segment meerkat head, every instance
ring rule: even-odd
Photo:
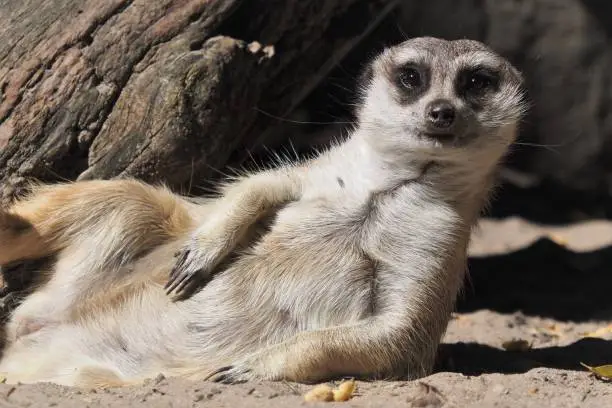
[[[506,152],[510,144],[514,141],[518,124],[526,109],[522,75],[505,59],[480,42],[469,40],[450,41],[429,37],[418,37],[386,49],[370,63],[363,74],[361,86],[362,103],[358,114],[359,126],[367,130],[365,134],[372,146],[387,153],[412,157],[417,154],[426,159],[445,161],[464,161],[470,156],[490,157],[493,162]]]

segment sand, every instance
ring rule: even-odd
[[[507,218],[501,221],[489,219],[483,220],[470,249],[473,258],[470,265],[471,279],[462,296],[440,349],[438,365],[434,374],[413,382],[398,381],[358,382],[357,391],[350,401],[330,404],[354,407],[556,407],[612,407],[612,383],[595,377],[579,364],[591,365],[612,364],[612,266],[612,222],[594,221],[563,227],[540,227],[517,218]],[[159,407],[274,407],[322,405],[331,403],[306,403],[302,397],[312,386],[278,382],[254,382],[231,386],[164,378],[160,376],[140,386],[102,390],[80,390],[48,384],[26,385],[0,385],[0,407],[121,407],[136,406]],[[513,339],[524,340],[528,348],[521,351],[506,351],[502,344]],[[597,338],[586,334],[606,327]]]

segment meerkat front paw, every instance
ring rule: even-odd
[[[290,381],[298,379],[300,377],[295,375],[295,365],[293,359],[294,356],[289,357],[285,345],[278,345],[259,350],[251,354],[236,360],[231,364],[217,369],[210,373],[204,380],[229,384],[233,384],[256,380],[261,380],[276,381],[285,379]]]
[[[169,296],[174,292],[174,298],[178,300],[186,298],[194,292],[198,286],[205,285],[212,277],[212,273],[215,258],[193,239],[186,247],[180,250],[175,254],[176,262],[170,273],[169,278],[164,288]]]

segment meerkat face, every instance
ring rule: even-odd
[[[360,125],[372,129],[372,142],[391,150],[427,151],[438,157],[456,150],[490,150],[496,147],[503,152],[513,142],[518,124],[526,108],[521,75],[510,63],[480,42],[469,40],[450,41],[428,37],[419,37],[387,49],[373,61],[365,72],[362,91],[363,103],[360,115]]]

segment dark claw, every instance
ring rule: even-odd
[[[197,261],[198,257],[189,249],[185,249],[175,253],[176,260],[175,264],[170,273],[168,280],[164,286],[167,296],[174,292],[174,301],[189,298],[199,287],[208,283],[212,278],[211,274],[206,274],[204,269],[198,268]]]
[[[190,252],[189,250],[184,250],[182,251],[177,251],[174,255],[175,258],[179,258],[176,261],[174,266],[170,274],[170,280],[172,280],[184,266],[186,262],[186,260]],[[168,287],[170,283],[166,283],[166,287]]]
[[[192,278],[187,280],[181,288],[175,292],[174,300],[176,301],[185,299],[189,297],[194,293],[195,293],[197,289],[201,287],[202,284],[200,280],[196,279]]]
[[[183,273],[183,274],[172,276],[168,281],[165,287],[167,295],[171,293],[176,289],[177,293],[180,293],[182,289],[185,285],[191,276],[187,274]]]
[[[214,371],[204,378],[204,381],[206,381],[210,379],[212,377],[224,371],[227,371],[233,368],[233,366],[224,366]]]
[[[239,379],[238,375],[229,371],[236,370],[234,366],[227,366],[218,369],[213,372],[206,377],[205,380],[211,380],[214,382],[226,384],[235,384],[247,382],[247,379]],[[243,371],[243,373],[247,373],[252,371],[248,369]]]
[[[190,252],[189,250],[184,250],[175,252],[175,257],[178,258],[169,276],[168,280],[164,286],[165,292],[169,295],[174,291],[178,298],[186,296],[186,289],[194,287],[194,277],[198,272],[193,273],[185,271],[186,262]]]
[[[228,374],[222,374],[220,375],[214,379],[213,380],[214,382],[226,384],[230,384],[230,382]]]

